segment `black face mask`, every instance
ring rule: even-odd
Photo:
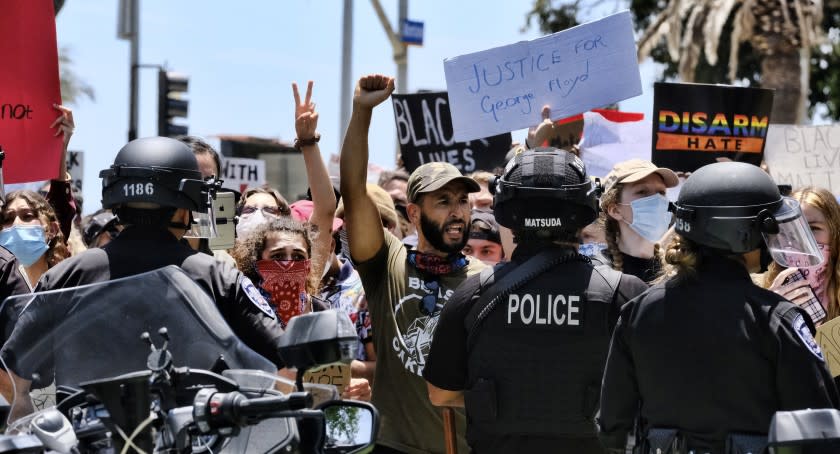
[[[469,238],[468,229],[468,225],[466,221],[452,220],[445,223],[441,228],[422,213],[420,215],[420,224],[421,230],[424,236],[435,249],[450,254],[460,252],[465,246]],[[444,233],[448,226],[457,223],[464,224],[462,239],[458,244],[450,245],[444,241]]]

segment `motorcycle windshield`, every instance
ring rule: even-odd
[[[5,368],[24,380],[31,381],[30,388],[34,390],[52,385],[77,387],[79,383],[148,369],[152,341],[159,349],[166,342],[158,332],[166,327],[169,340],[167,344],[174,366],[210,370],[221,356],[230,368],[261,370],[274,373],[277,367],[249,348],[235,336],[207,292],[178,267],[170,266],[151,272],[105,282],[8,298],[0,310],[2,314],[15,313],[19,315],[0,353]],[[149,340],[141,339],[143,333],[149,333]]]

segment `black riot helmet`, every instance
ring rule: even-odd
[[[197,212],[206,212],[209,205],[208,191],[209,186],[202,178],[196,158],[189,146],[177,140],[164,137],[148,137],[134,140],[125,145],[118,153],[111,168],[100,171],[102,182],[102,208],[113,208],[123,204],[140,202],[153,203],[163,207],[185,208]]]
[[[822,256],[796,200],[781,196],[778,187],[768,174],[755,165],[736,162],[723,162],[707,165],[697,170],[683,183],[675,209],[675,229],[678,234],[702,246],[725,253],[743,254],[759,248],[764,240],[774,259],[784,266],[813,266],[821,262]]]
[[[575,155],[567,151],[551,147],[541,147],[535,149],[523,150],[515,154],[505,167],[504,174],[491,180],[489,184],[489,191],[494,194],[494,214],[498,223],[515,231],[528,231],[547,230],[573,233],[594,221],[598,213],[599,184],[591,180],[587,174],[583,162]]]

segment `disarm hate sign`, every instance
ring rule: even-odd
[[[52,106],[61,102],[58,67],[53,0],[3,0],[0,4],[0,145],[6,152],[6,158],[3,164],[3,175],[5,183],[22,183],[57,178],[62,151],[62,136],[54,136],[55,130],[49,127],[61,113]]]
[[[401,154],[404,165],[409,172],[427,162],[450,162],[464,174],[479,170],[491,171],[504,165],[504,158],[511,146],[512,141],[510,133],[466,142],[456,142],[453,136],[452,118],[450,114],[448,97],[446,91],[404,95],[392,95],[398,139],[400,143]]]
[[[454,138],[459,141],[466,141],[529,127],[541,123],[541,106],[550,105],[552,119],[564,118],[642,94],[631,15],[627,10],[620,13],[531,41],[523,42],[447,59],[443,61],[454,126]]]
[[[773,102],[773,90],[718,85],[655,83],[654,90],[652,160],[655,164],[677,171],[691,172],[704,165],[716,162],[718,157],[759,165],[762,159]]]

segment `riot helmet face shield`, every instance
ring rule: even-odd
[[[221,181],[211,177],[204,181],[182,179],[179,190],[191,199],[201,201],[194,210],[191,211],[190,228],[184,235],[185,238],[204,238],[208,239],[217,237],[218,233],[216,227],[216,222],[215,213],[212,206],[212,201],[215,197],[216,193],[221,186]]]
[[[677,220],[675,225],[677,233],[711,248],[731,253],[742,254],[758,249],[765,243],[771,255],[776,262],[785,267],[809,267],[819,265],[823,259],[819,248],[796,200],[785,197],[777,201],[763,205],[739,207],[715,206],[695,206],[677,205],[675,211]]]
[[[489,183],[490,192],[494,195],[494,213],[496,221],[501,225],[520,232],[544,230],[574,234],[597,218],[600,183],[590,179],[581,160],[574,155],[564,150],[547,147],[523,151],[515,155],[506,165],[503,175],[492,179]]]
[[[777,211],[770,216],[760,214],[757,221],[768,226],[762,230],[762,234],[772,257],[779,264],[785,267],[791,267],[804,268],[817,266],[823,263],[823,255],[803,214],[798,201],[791,198],[785,197],[782,204]],[[762,216],[767,220],[761,220]]]

